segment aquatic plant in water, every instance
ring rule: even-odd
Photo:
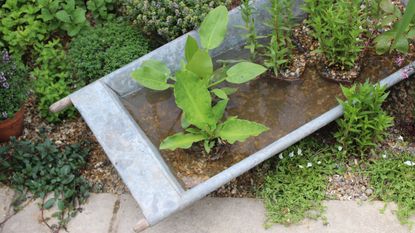
[[[161,142],[160,149],[173,150],[179,148],[188,149],[194,143],[203,141],[204,148],[207,153],[218,143],[227,142],[232,144],[238,141],[243,141],[252,136],[256,136],[269,129],[264,125],[246,120],[239,119],[235,116],[222,120],[230,95],[237,90],[230,88],[218,88],[217,86],[224,82],[239,84],[247,82],[255,78],[267,70],[263,66],[249,62],[240,62],[228,67],[224,67],[214,71],[212,59],[209,54],[209,50],[216,48],[222,43],[227,32],[228,14],[226,7],[220,6],[211,11],[202,22],[199,32],[202,47],[200,47],[194,37],[188,36],[185,46],[185,57],[181,62],[181,68],[173,76],[166,64],[156,60],[144,61],[140,68],[132,72],[132,77],[141,85],[150,89],[159,90],[173,89],[177,106],[183,111],[182,118],[182,128],[186,131],[167,137]]]

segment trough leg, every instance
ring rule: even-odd
[[[142,218],[142,219],[138,221],[138,222],[134,227],[134,232],[138,233],[143,231],[149,227],[150,225],[146,219],[144,218]]]
[[[67,96],[51,105],[49,108],[49,110],[50,112],[55,113],[59,112],[72,105],[72,102],[69,96]]]

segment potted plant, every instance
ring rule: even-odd
[[[26,68],[22,63],[15,60],[9,55],[8,51],[5,50],[0,53],[0,62],[0,142],[8,141],[10,137],[14,136],[17,137],[21,135],[23,131],[24,110],[23,103],[27,100],[28,90],[28,85],[27,72]]]

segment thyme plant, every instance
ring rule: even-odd
[[[193,37],[188,36],[185,46],[185,57],[181,62],[181,67],[173,76],[165,63],[155,60],[149,60],[144,62],[141,67],[132,73],[132,77],[143,86],[155,90],[173,89],[177,106],[183,111],[182,120],[182,127],[184,131],[168,137],[161,142],[160,149],[166,149],[173,150],[179,148],[189,149],[193,143],[202,141],[207,154],[218,143],[224,142],[233,143],[246,140],[249,136],[256,136],[269,129],[263,125],[253,122],[232,117],[222,120],[229,99],[228,95],[235,91],[228,88],[218,88],[217,86],[225,81],[230,83],[239,84],[248,82],[267,70],[260,65],[248,62],[240,62],[225,69],[219,69],[214,72],[212,59],[209,54],[209,50],[216,48],[222,43],[226,34],[228,21],[228,12],[224,5],[211,10],[202,23],[199,31],[201,48]],[[213,105],[212,96],[216,96],[219,100]]]

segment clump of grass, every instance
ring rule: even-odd
[[[415,156],[407,153],[390,153],[388,154],[384,154],[383,158],[372,161],[369,163],[366,172],[370,181],[369,181],[374,190],[374,196],[379,199],[386,202],[395,202],[398,207],[396,214],[401,224],[408,224],[412,229],[414,222],[409,219],[415,212]]]
[[[326,221],[324,214],[325,208],[322,202],[326,197],[325,193],[327,186],[329,176],[341,171],[332,159],[333,148],[324,144],[319,143],[314,140],[308,139],[301,142],[289,148],[278,156],[280,160],[276,169],[269,174],[266,178],[263,186],[259,194],[263,199],[267,213],[266,228],[275,223],[287,225],[299,222],[305,218],[320,219]]]

